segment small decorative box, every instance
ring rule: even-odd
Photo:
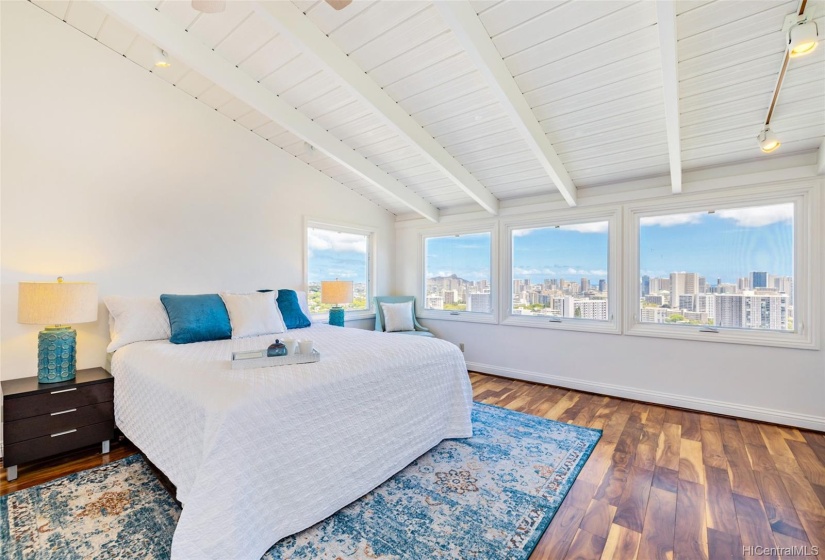
[[[267,349],[256,351],[233,352],[231,362],[232,369],[245,369],[298,364],[318,362],[321,357],[319,352],[314,348],[310,354],[305,354],[297,353],[283,356],[267,357]]]

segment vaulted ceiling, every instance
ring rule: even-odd
[[[453,2],[357,0],[339,12],[323,1],[264,2],[228,1],[224,13],[197,13],[187,0],[141,2],[39,1],[35,4],[251,131],[395,214],[415,212],[437,222],[441,210],[472,205],[496,214],[499,201],[554,192],[573,206],[584,189],[656,177],[668,178],[676,192],[683,171],[772,157],[760,152],[757,142],[784,54],[783,20],[798,9],[798,1],[759,0],[738,2],[689,0],[667,4],[644,1],[491,1]],[[812,55],[792,60],[771,126],[783,143],[776,155],[816,150],[825,135],[825,49],[821,45]],[[153,44],[166,49],[173,63],[169,68],[154,67]],[[806,13],[817,9],[819,29],[825,29],[823,1],[810,1]]]

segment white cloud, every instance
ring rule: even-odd
[[[366,253],[367,248],[367,244],[365,236],[356,234],[344,233],[321,229],[309,228],[307,237],[309,250],[332,250],[338,252],[349,252]]]
[[[699,212],[694,213],[674,214],[660,216],[646,217],[640,219],[641,226],[652,226],[657,225],[663,227],[668,227],[678,225],[701,223],[702,217],[706,214]]]
[[[593,269],[589,270],[585,269],[579,269],[571,267],[567,269],[567,273],[570,274],[580,275],[587,276],[607,276],[607,270],[597,269]]]
[[[736,209],[718,210],[715,215],[720,218],[733,220],[738,227],[760,227],[782,222],[791,222],[793,218],[794,208],[792,203],[769,206]]]
[[[541,274],[549,276],[555,276],[556,272],[549,268],[534,268],[518,267],[514,267],[513,273],[517,275],[537,275]]]
[[[560,229],[565,230],[583,233],[606,233],[608,230],[608,222],[604,221],[605,222],[598,222],[578,224],[560,226]]]
[[[351,270],[330,268],[325,272],[331,277],[335,277],[335,279],[348,279],[355,278],[359,275],[355,271]]]
[[[528,235],[534,231],[534,229],[516,229],[518,230],[513,230],[512,233],[513,237],[523,237]]]

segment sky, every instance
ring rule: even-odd
[[[674,271],[696,272],[705,277],[709,283],[715,283],[718,277],[725,283],[735,283],[738,278],[746,277],[753,271],[763,271],[774,275],[793,276],[793,204],[788,204],[717,211],[712,214],[706,212],[673,215],[642,219],[640,239],[640,264],[641,272],[652,277],[663,277]]]
[[[642,219],[640,237],[640,268],[643,275],[666,277],[673,271],[697,272],[714,284],[719,277],[724,282],[735,283],[738,278],[748,276],[751,271],[764,271],[776,275],[793,276],[793,204],[778,205],[694,213],[668,215]],[[513,247],[514,278],[529,278],[533,283],[556,277],[577,281],[584,276],[592,282],[607,278],[608,258],[607,221],[570,226],[519,230],[514,230]],[[426,247],[427,277],[455,274],[467,280],[490,279],[490,233],[452,237],[429,238]]]
[[[426,243],[426,276],[430,278],[440,276],[449,276],[454,274],[466,280],[475,281],[485,279],[490,281],[491,272],[490,267],[491,233],[480,233],[467,235],[427,238]]]
[[[368,238],[364,235],[336,232],[323,229],[309,228],[307,236],[308,250],[308,281],[311,283],[335,279],[348,280],[358,283],[366,283]]]

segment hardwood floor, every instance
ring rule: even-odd
[[[825,434],[705,414],[472,373],[475,400],[561,421],[603,430],[603,436],[532,555],[530,560],[631,559],[713,560],[750,557],[742,547],[819,547],[821,559],[825,554]],[[796,558],[800,555],[768,556],[764,558]]]
[[[681,410],[559,388],[471,373],[476,400],[560,421],[604,430],[601,439],[530,559],[534,560],[617,559],[719,560],[752,556],[743,547],[819,547],[819,558],[825,558],[825,434]],[[65,458],[20,467],[18,480],[10,483],[0,476],[0,495],[128,456],[137,450],[127,442],[114,445],[109,456],[102,456],[93,449]],[[802,556],[779,554],[763,558],[797,558]]]

